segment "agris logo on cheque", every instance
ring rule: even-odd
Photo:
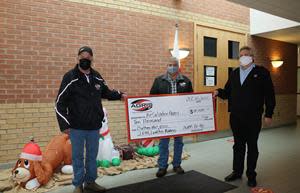
[[[131,104],[131,109],[137,111],[145,111],[151,109],[153,106],[152,102],[150,100],[142,99],[138,99],[140,100],[133,101]]]

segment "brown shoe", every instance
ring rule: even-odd
[[[90,183],[87,183],[85,184],[84,189],[88,191],[92,191],[101,193],[102,192],[106,192],[106,188],[103,187],[94,182]]]
[[[73,193],[83,193],[83,186],[79,186],[75,187],[75,189],[73,191]]]
[[[166,175],[167,173],[167,169],[165,168],[159,168],[159,169],[156,174],[157,177],[162,177]]]
[[[173,170],[175,172],[178,174],[184,174],[185,173],[181,166],[176,166],[178,167],[174,167]]]

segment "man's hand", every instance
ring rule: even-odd
[[[266,126],[271,126],[272,122],[272,118],[265,117],[264,119],[265,125]]]
[[[70,135],[70,128],[67,129],[61,132],[68,135]]]
[[[124,92],[121,96],[121,100],[124,101],[127,97],[127,96]]]
[[[213,96],[214,98],[218,96],[218,90],[216,90],[213,92]]]

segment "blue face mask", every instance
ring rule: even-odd
[[[167,71],[168,73],[173,74],[178,72],[179,68],[178,66],[168,66]]]

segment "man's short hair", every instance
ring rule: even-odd
[[[249,51],[251,56],[253,56],[254,55],[251,47],[247,46],[244,46],[240,48],[240,52],[244,50],[245,50]]]
[[[252,49],[252,48],[248,46],[244,46],[240,48],[240,51],[247,50],[247,51],[251,51]]]
[[[178,66],[179,64],[179,62],[177,58],[175,57],[170,57],[169,60],[171,62],[173,62],[177,64]]]

